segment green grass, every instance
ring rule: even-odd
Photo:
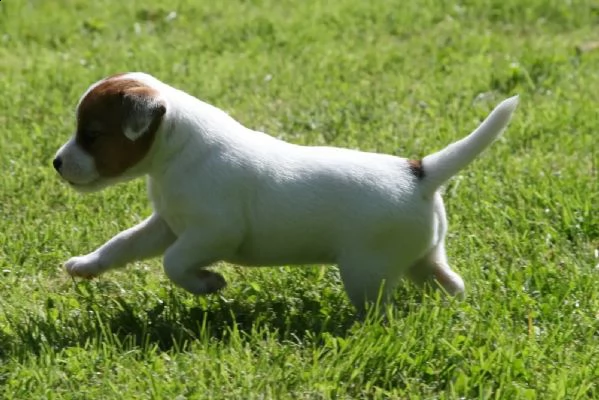
[[[0,398],[97,399],[250,399],[387,398],[410,399],[578,399],[599,397],[599,156],[597,110],[599,106],[599,51],[576,52],[577,46],[598,39],[599,6],[593,0],[473,0],[451,1],[265,0],[149,2],[5,0],[0,3],[0,218]],[[75,101],[90,83],[110,73],[143,70],[222,108],[247,125],[296,143],[336,145],[417,157],[432,152],[469,132],[500,99],[519,92],[522,104],[505,136],[448,185],[445,196],[451,227],[447,245],[451,263],[466,280],[468,295],[463,302],[445,302],[434,292],[421,293],[409,284],[397,290],[397,310],[384,325],[372,320],[357,324],[334,267],[246,269],[222,266],[230,286],[219,295],[196,299],[166,281],[159,260],[139,263],[91,282],[71,281],[60,266],[71,255],[84,254],[150,213],[142,180],[83,197],[61,184],[50,166],[53,154],[73,131]]]

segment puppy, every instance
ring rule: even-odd
[[[128,263],[164,254],[163,267],[168,278],[178,286],[196,295],[213,293],[227,284],[221,275],[205,268],[218,261],[250,266],[337,264],[348,296],[358,311],[381,296],[383,302],[387,300],[402,277],[408,277],[420,284],[434,280],[450,295],[461,295],[464,291],[463,279],[448,266],[444,245],[447,224],[443,202],[437,189],[470,163],[502,133],[517,106],[518,96],[503,101],[470,135],[421,160],[410,160],[393,156],[327,147],[310,147],[291,144],[243,126],[224,112],[144,73],[127,73],[109,77],[92,85],[81,97],[76,111],[77,131],[57,152],[53,164],[62,178],[77,191],[88,192],[145,175],[154,212],[146,221],[120,233],[91,253],[69,259],[65,264],[66,271],[73,276],[90,278]]]

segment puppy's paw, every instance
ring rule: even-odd
[[[197,277],[197,281],[195,283],[193,293],[197,295],[202,295],[215,293],[226,287],[227,283],[223,276],[220,274],[209,270],[201,269],[194,275]]]
[[[99,256],[94,253],[89,254],[70,258],[64,265],[65,270],[72,276],[76,277],[80,277],[90,279],[95,277],[102,272],[102,267],[100,263]]]

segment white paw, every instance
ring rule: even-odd
[[[87,278],[92,278],[98,275],[102,272],[102,267],[100,263],[99,256],[93,252],[89,254],[70,258],[64,265],[67,272],[72,276]]]

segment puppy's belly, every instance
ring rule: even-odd
[[[240,265],[253,266],[269,266],[321,264],[332,264],[336,262],[336,252],[326,243],[307,240],[298,240],[279,238],[270,238],[261,240],[251,239],[247,239],[238,247],[236,252],[224,261]]]

